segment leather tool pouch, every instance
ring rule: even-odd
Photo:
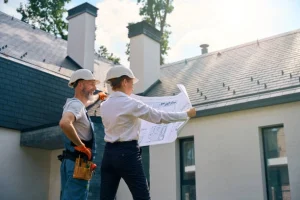
[[[84,159],[79,156],[80,157],[76,158],[75,165],[74,169],[73,178],[77,179],[90,180],[92,178],[93,170],[92,171],[91,167],[93,163],[92,161],[88,161]]]

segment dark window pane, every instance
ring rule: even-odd
[[[263,129],[264,158],[265,162],[266,170],[266,180],[267,184],[268,200],[291,200],[290,193],[290,188],[288,172],[288,161],[286,155],[286,149],[285,136],[283,127],[277,127],[275,128],[269,128]]]
[[[194,145],[194,141],[184,141],[182,145],[183,163],[183,180],[195,180],[195,160]]]
[[[194,142],[193,138],[188,138],[190,139],[184,139],[180,141],[180,154],[181,180],[181,200],[196,200],[195,178],[195,159]]]
[[[180,199],[185,200],[196,200],[196,196],[195,185],[186,185],[182,186],[182,198]]]

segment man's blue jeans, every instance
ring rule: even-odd
[[[63,159],[60,170],[61,176],[61,195],[60,199],[63,200],[86,200],[88,195],[88,193],[89,181],[78,179],[74,179],[73,176],[75,162],[69,159]]]

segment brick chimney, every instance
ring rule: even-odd
[[[129,31],[128,36],[130,39],[130,67],[133,72],[139,81],[135,86],[134,93],[138,94],[139,93],[143,93],[147,91],[152,85],[159,81],[160,73],[160,47],[161,33],[156,29],[144,21],[128,26]]]
[[[97,12],[98,8],[97,8],[92,5],[88,3],[84,3],[67,11],[68,15],[67,20],[69,21],[68,28],[68,38],[67,53],[69,58],[80,66],[80,67],[94,71],[94,53],[95,31],[95,19],[97,16]]]

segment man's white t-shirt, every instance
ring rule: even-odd
[[[87,118],[86,109],[84,105],[79,99],[75,98],[68,98],[63,108],[64,108],[63,113],[68,112],[72,113],[75,117],[76,120],[75,120],[73,124],[75,129],[76,130],[79,137],[81,139],[85,141],[88,141],[92,139],[92,135],[91,126],[89,119]]]

